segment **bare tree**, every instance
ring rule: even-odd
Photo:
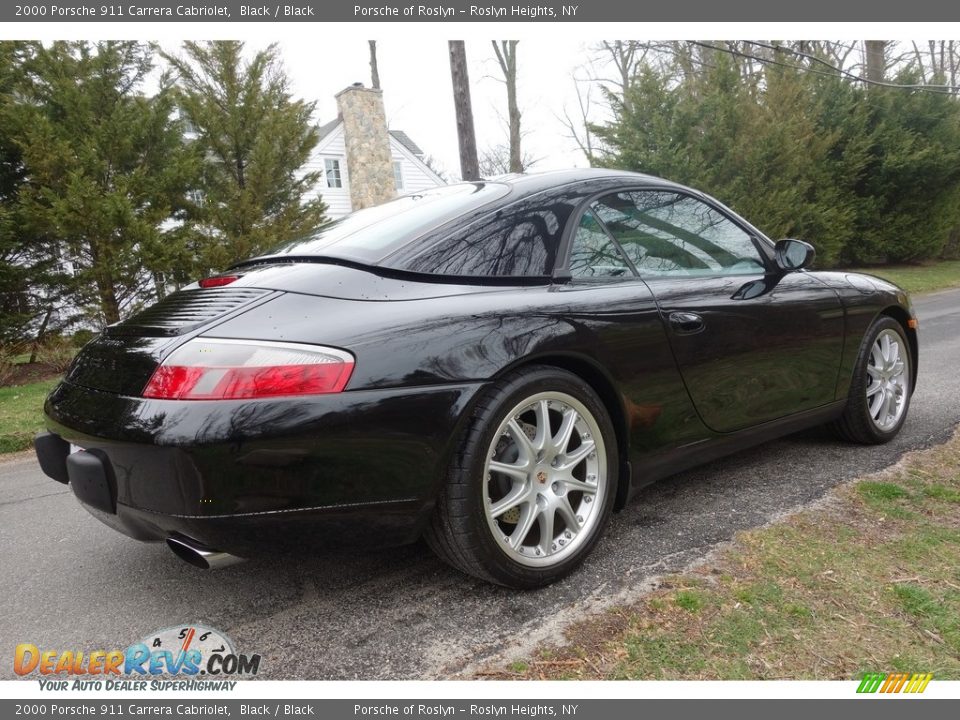
[[[591,109],[593,85],[588,82],[584,83],[581,79],[574,77],[574,81],[577,100],[577,117],[573,118],[565,105],[561,120],[568,131],[568,135],[585,155],[589,163],[593,165],[596,157],[594,136],[591,130]]]
[[[624,105],[628,108],[630,101],[630,89],[639,68],[643,63],[651,49],[650,45],[635,41],[602,41],[599,50],[606,55],[607,62],[611,65],[615,75],[607,80],[608,84]]]
[[[682,43],[648,43],[632,40],[611,41],[602,41],[592,48],[591,59],[573,76],[578,104],[572,111],[565,107],[560,120],[568,130],[568,135],[578,146],[592,165],[595,161],[599,150],[590,125],[611,114],[611,104],[616,103],[628,106],[630,102],[630,91],[641,67],[659,53],[675,54]]]
[[[833,66],[840,68],[844,68],[848,65],[850,57],[856,51],[856,42],[828,41],[815,41],[810,43],[812,52],[824,55]]]
[[[422,157],[421,161],[432,171],[446,183],[451,181],[446,169],[440,160],[433,155],[427,154]]]
[[[503,73],[506,86],[508,111],[509,145],[509,172],[519,173],[523,171],[523,164],[521,154],[521,131],[520,127],[521,117],[517,100],[517,47],[519,40],[503,40],[501,41],[491,41],[497,60]]]
[[[525,172],[540,160],[527,153],[521,154],[519,170],[514,169],[512,165],[513,159],[508,145],[500,144],[488,147],[480,153],[480,176],[487,178],[518,172]]]
[[[927,75],[923,53],[920,49],[916,41],[912,41],[912,45],[916,62],[916,66],[920,72],[923,80],[925,83],[927,80]]]
[[[376,42],[375,40],[368,40],[369,46],[371,77],[371,87],[374,89],[381,89],[378,65]]]
[[[937,41],[929,40],[926,48],[922,49],[916,41],[912,42],[912,58],[914,66],[918,69],[924,83],[946,83],[954,94],[957,94],[957,82],[960,76],[960,43],[953,40],[945,40]]]
[[[479,180],[480,176],[468,73],[464,41],[450,40],[449,47],[451,72],[457,127],[462,180]]]

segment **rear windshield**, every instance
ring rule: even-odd
[[[358,211],[323,226],[312,236],[291,241],[276,247],[269,255],[328,256],[357,261],[368,264],[376,264],[400,248],[431,230],[461,215],[507,195],[510,186],[500,183],[464,183],[432,189],[415,194],[407,195],[375,207]]]
[[[472,277],[545,277],[550,275],[556,262],[563,230],[575,205],[567,199],[551,198],[542,193],[525,198],[454,231],[428,247],[420,247],[420,243],[412,244],[387,260],[388,266],[420,273]]]

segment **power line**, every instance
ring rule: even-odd
[[[791,52],[795,54],[804,56],[823,64],[832,70],[832,72],[817,71],[811,68],[762,57],[731,48],[695,41],[688,41],[692,45],[767,64],[827,77],[845,76],[862,83],[890,88],[924,92],[954,96],[960,87],[944,85],[936,85],[898,84],[872,80],[859,76],[835,66],[821,59],[803,52],[779,46],[765,44],[754,41],[744,41],[744,42],[782,52]]]
[[[926,90],[941,89],[953,92],[960,90],[959,86],[946,85],[918,84],[902,84],[877,81],[856,75],[842,68],[835,66],[823,59],[795,48],[748,40],[744,42],[776,51],[782,53],[789,53],[815,61],[837,72],[859,81],[872,85],[900,89],[913,89]]]

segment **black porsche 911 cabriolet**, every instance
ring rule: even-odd
[[[459,184],[403,197],[330,223],[318,231],[186,288],[106,330],[84,348],[45,405],[48,429],[35,444],[45,474],[70,486],[83,505],[106,524],[141,541],[166,541],[180,557],[205,568],[275,547],[326,548],[338,543],[389,545],[424,537],[441,558],[467,573],[518,589],[544,585],[568,574],[594,548],[610,515],[640,486],[721,455],[814,425],[828,422],[849,441],[880,444],[896,435],[905,420],[918,368],[917,322],[906,293],[884,280],[855,273],[810,271],[814,248],[798,240],[773,241],[720,203],[694,190],[646,175],[604,170],[576,170]]]

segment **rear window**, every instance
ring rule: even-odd
[[[519,201],[443,238],[436,243],[425,248],[415,244],[387,260],[389,267],[421,273],[444,275],[478,277],[545,277],[552,273],[560,246],[561,236],[573,206],[569,201],[552,200],[540,195]]]
[[[324,225],[312,236],[291,241],[275,248],[268,254],[275,256],[329,256],[375,264],[413,240],[434,228],[506,195],[510,187],[500,183],[464,183],[429,190],[405,196],[372,208],[361,210]]]

